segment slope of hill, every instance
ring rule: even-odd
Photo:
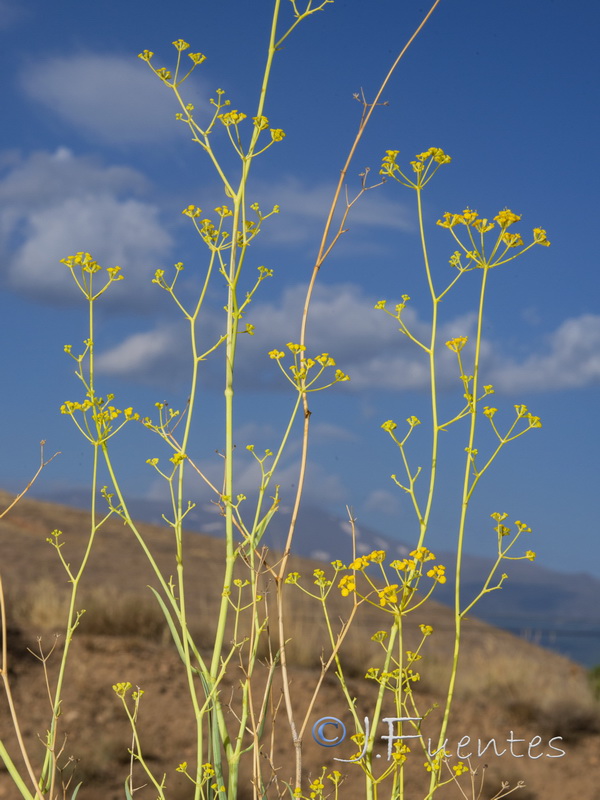
[[[128,767],[130,732],[110,685],[127,679],[145,690],[142,718],[146,754],[158,772],[167,772],[170,799],[189,798],[189,785],[175,769],[184,759],[193,763],[192,722],[179,662],[145,586],[154,580],[137,542],[118,520],[109,520],[97,538],[82,589],[82,604],[88,609],[76,633],[63,710],[68,753],[79,759],[78,774],[87,781],[80,800],[114,800],[123,796],[122,786]],[[524,800],[556,797],[558,786],[561,800],[600,800],[597,777],[599,764],[600,714],[589,689],[585,671],[569,661],[476,620],[469,620],[465,627],[462,681],[458,690],[449,741],[455,744],[466,735],[485,742],[495,737],[505,756],[486,753],[488,785],[481,797],[490,799],[503,781],[525,780],[527,788],[514,794]],[[55,527],[63,531],[65,557],[76,564],[83,550],[89,515],[72,508],[25,499],[0,524],[0,561],[13,621],[11,664],[15,696],[27,741],[41,751],[37,736],[45,731],[48,704],[41,666],[25,649],[37,647],[36,636],[43,635],[42,647],[50,647],[64,604],[65,574],[46,538]],[[209,646],[220,588],[224,544],[216,538],[190,533],[185,539],[190,607],[201,647]],[[290,648],[294,705],[299,709],[307,702],[316,679],[324,636],[317,609],[299,595],[290,608],[294,646]],[[431,600],[413,626],[425,621],[435,629],[425,656],[417,695],[425,707],[437,701],[445,683],[452,639],[450,610]],[[350,690],[366,714],[373,705],[373,687],[363,676],[372,656],[370,634],[380,626],[376,610],[363,614],[343,656],[351,671]],[[169,529],[143,524],[144,535],[166,576],[176,569]],[[343,698],[334,678],[326,680],[313,716],[342,715]],[[321,763],[335,767],[332,751],[319,748],[307,734],[305,753],[306,774],[319,775]],[[507,749],[508,740],[531,742],[537,736],[542,740],[545,757],[526,757]],[[276,749],[279,763],[292,765],[289,739],[283,722]],[[363,796],[360,778],[350,773],[343,791],[344,800],[358,800]],[[289,567],[309,576],[316,563],[296,558]],[[13,798],[6,775],[0,772],[0,797]],[[7,714],[0,714],[0,733],[10,741]],[[450,790],[438,796],[452,800],[458,795]],[[337,596],[335,609],[343,613],[343,601]],[[135,795],[141,800],[155,796],[142,791]],[[341,759],[351,755],[340,750]]]
[[[590,668],[600,663],[600,580],[584,573],[575,575],[557,572],[528,561],[511,563],[509,579],[502,590],[488,595],[478,604],[476,614],[481,619],[562,654]],[[304,506],[301,511],[294,547],[296,555],[328,562],[337,558],[350,560],[352,552],[350,523],[312,506]],[[391,555],[402,558],[410,549],[405,545],[359,523],[357,545],[359,554],[382,548]],[[487,575],[492,565],[492,560],[467,554],[464,559],[463,583],[464,597],[473,597],[480,591],[483,576]],[[196,507],[186,519],[189,529],[217,536],[222,534],[223,522],[214,512],[214,507]],[[287,531],[288,516],[283,508],[273,519],[268,532],[268,543],[271,548],[282,549]],[[135,500],[131,506],[136,518],[161,525],[162,504]],[[436,600],[450,605],[453,601],[453,588],[451,581],[436,590]],[[85,508],[88,500],[77,491],[63,496],[66,503]],[[454,557],[442,552],[436,554],[443,563],[451,565]]]

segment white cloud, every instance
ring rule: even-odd
[[[166,256],[172,244],[170,235],[159,221],[159,208],[139,198],[148,190],[148,182],[141,174],[128,167],[105,166],[92,159],[74,156],[67,148],[59,148],[54,154],[36,153],[24,159],[13,158],[0,178],[0,247],[4,271],[11,286],[29,295],[46,301],[67,303],[80,296],[67,268],[60,264],[60,259],[80,251],[90,252],[102,266],[121,266],[126,277],[127,291],[120,282],[111,294],[112,303],[124,302],[126,292],[129,304],[139,305],[152,295],[149,275]]]
[[[354,284],[337,284],[317,287],[310,313],[308,345],[309,353],[329,352],[342,370],[350,374],[351,382],[343,385],[348,392],[368,389],[405,391],[426,389],[429,384],[428,360],[422,351],[397,330],[399,325],[382,312],[373,310],[375,300]],[[549,337],[544,351],[534,353],[520,362],[505,356],[497,346],[488,340],[482,341],[482,367],[486,382],[493,383],[498,391],[532,390],[536,391],[583,387],[600,382],[600,316],[589,314],[563,322]],[[305,287],[295,286],[285,290],[279,302],[255,303],[246,319],[256,326],[254,336],[240,339],[238,361],[238,386],[263,391],[285,390],[287,386],[276,365],[266,354],[273,348],[286,350],[285,342],[297,340]],[[144,381],[155,381],[157,377],[184,375],[185,356],[181,354],[181,329],[161,327],[132,337],[99,358],[99,367],[114,374],[135,376]],[[473,312],[455,317],[440,327],[439,342],[458,336],[473,337],[476,318]],[[457,385],[457,368],[455,355],[442,346],[439,353],[437,376],[440,388]],[[409,306],[402,315],[412,333],[426,343],[429,333],[428,325]],[[211,332],[209,342],[216,338],[219,324],[217,316],[209,314],[207,325]],[[205,378],[216,387],[221,373],[209,373]],[[325,434],[340,438],[349,434],[342,430],[328,430]]]
[[[358,437],[351,430],[332,423],[324,422],[315,422],[311,427],[311,434],[313,441],[317,442],[328,441],[356,441]]]
[[[263,212],[275,205],[280,205],[281,214],[265,223],[261,237],[265,243],[281,246],[292,247],[307,241],[315,242],[319,240],[335,191],[335,183],[307,183],[296,177],[288,176],[279,183],[273,182],[266,186],[256,185],[255,190]],[[371,231],[383,228],[411,233],[415,231],[414,214],[407,205],[390,200],[376,189],[365,193],[352,208],[345,227],[352,231],[352,242],[354,251],[358,247],[365,252],[377,252],[379,247]],[[370,226],[369,242],[360,242],[360,230],[361,226]],[[336,217],[338,221],[345,204],[344,195],[341,197]],[[337,249],[347,241],[342,237]]]
[[[429,375],[427,362],[419,349],[397,330],[398,325],[381,312],[374,311],[375,299],[367,296],[360,287],[352,284],[338,284],[318,287],[311,307],[308,346],[312,353],[328,352],[335,358],[338,366],[351,375],[350,390],[370,388],[407,390],[426,388]],[[256,326],[254,336],[241,338],[239,345],[237,381],[239,386],[253,389],[279,391],[288,388],[276,365],[266,354],[274,348],[285,349],[285,342],[297,341],[305,286],[297,286],[286,289],[279,303],[256,303],[246,319]],[[131,336],[118,346],[98,357],[97,364],[102,371],[136,378],[144,382],[171,380],[178,374],[183,379],[186,361],[180,350],[184,328],[159,326],[155,329]],[[455,319],[440,331],[442,340],[458,335],[469,335],[474,323],[474,315],[465,315]],[[442,352],[439,376],[441,382],[456,380],[456,367],[451,353]],[[405,320],[415,335],[425,338],[429,329],[411,308],[405,310]],[[209,313],[205,320],[205,339],[209,342],[216,341],[221,323],[216,314]],[[205,382],[217,386],[222,372],[211,374],[211,365],[206,363]]]
[[[566,320],[548,337],[545,352],[533,354],[520,363],[506,359],[499,359],[493,370],[493,382],[499,389],[507,391],[530,389],[537,391],[579,388],[600,383],[600,315],[585,314],[579,317]]]
[[[349,496],[349,492],[340,475],[333,473],[310,458],[307,463],[303,496],[304,503],[329,507],[333,504],[346,502]],[[295,496],[300,469],[300,461],[298,455],[300,444],[299,439],[291,439],[284,455],[283,463],[280,463],[271,480],[268,496],[272,496],[275,485],[280,486],[281,511],[288,514]],[[235,491],[246,495],[249,499],[244,505],[246,515],[254,502],[261,483],[260,467],[251,455],[243,450],[238,452],[235,464]],[[204,511],[216,509],[211,502],[217,499],[214,492],[196,472],[189,470],[186,479],[186,492],[202,505]],[[223,459],[216,453],[212,458],[203,458],[195,461],[195,465],[215,487],[221,487],[223,483]],[[166,500],[169,496],[168,486],[164,480],[158,478],[152,484],[146,496],[153,500]]]
[[[362,506],[365,512],[373,512],[396,517],[401,513],[401,504],[397,495],[387,490],[380,489],[376,489],[371,491],[365,500]]]
[[[44,106],[68,124],[92,139],[118,144],[157,142],[183,135],[189,137],[188,129],[183,124],[175,122],[175,113],[180,110],[173,94],[135,55],[128,57],[112,55],[81,54],[34,61],[22,74],[21,83],[29,98]],[[199,106],[198,92],[190,82],[190,93],[186,92],[186,100]]]
[[[98,356],[96,360],[96,367],[99,373],[109,374],[120,377],[127,377],[144,382],[147,373],[155,374],[158,370],[162,381],[168,384],[169,380],[182,375],[188,362],[181,348],[181,334],[186,332],[183,326],[165,325],[148,331],[134,334],[110,350]]]

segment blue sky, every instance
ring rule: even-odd
[[[0,485],[18,490],[35,470],[40,438],[62,453],[43,474],[35,490],[49,497],[88,485],[89,452],[69,421],[58,413],[61,402],[81,396],[63,345],[85,339],[86,311],[59,259],[83,249],[105,266],[121,265],[125,276],[99,309],[97,340],[102,391],[116,393],[118,404],[148,413],[157,399],[181,408],[188,394],[181,324],[168,297],[150,282],[155,270],[183,260],[190,283],[205,254],[180,211],[190,203],[210,209],[225,202],[213,172],[183,126],[174,120],[175,100],[136,56],[143,48],[155,51],[157,64],[172,65],[172,41],[181,37],[208,57],[186,85],[186,96],[201,111],[220,86],[238,109],[254,114],[272,3],[133,0],[90,3],[61,0],[49,9],[45,0],[0,0],[3,125],[0,130],[0,309],[4,334]],[[584,0],[574,6],[553,0],[443,1],[397,73],[356,157],[349,179],[351,191],[366,166],[376,175],[385,149],[398,149],[405,164],[429,146],[442,147],[454,159],[432,182],[424,200],[439,281],[448,273],[452,242],[434,223],[444,212],[471,207],[490,218],[506,205],[523,216],[522,231],[545,227],[552,243],[493,273],[485,332],[484,380],[497,386],[494,402],[509,419],[514,403],[526,403],[545,426],[516,442],[494,469],[475,503],[468,550],[494,555],[489,513],[506,510],[535,529],[527,544],[547,567],[600,574],[597,501],[598,463],[597,413],[600,377],[600,290],[597,265],[598,113],[597,3]],[[286,139],[257,162],[252,188],[261,205],[280,204],[281,210],[253,246],[252,263],[275,269],[248,316],[258,333],[244,345],[238,388],[239,491],[249,491],[256,478],[243,446],[272,447],[293,400],[265,353],[298,337],[299,311],[329,200],[361,111],[352,94],[364,90],[368,98],[427,7],[417,0],[337,0],[301,25],[278,55],[266,112],[273,126],[285,129]],[[373,305],[383,297],[394,303],[405,292],[413,298],[412,322],[421,331],[427,323],[426,288],[420,268],[415,208],[412,193],[390,182],[366,195],[350,219],[349,230],[321,272],[308,335],[317,351],[328,350],[353,380],[312,399],[313,441],[307,491],[307,501],[342,515],[347,503],[363,523],[410,542],[415,529],[407,501],[388,476],[401,470],[397,454],[380,423],[425,413],[424,372],[418,354]],[[131,425],[115,449],[125,485],[134,496],[158,500],[166,493],[144,461],[158,454],[158,443]],[[208,364],[195,458],[212,474],[218,474],[221,411],[218,367]],[[452,493],[456,466],[449,459],[434,521],[432,546],[450,550],[458,503]],[[473,332],[474,280],[444,304],[446,338]],[[285,501],[296,478],[299,440],[295,436],[279,476]],[[452,363],[442,368],[444,404],[458,403]],[[218,330],[219,300],[215,293],[206,331]],[[190,486],[192,500],[208,501],[196,486]],[[426,450],[416,448],[415,463],[423,462]]]

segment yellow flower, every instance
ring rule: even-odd
[[[260,131],[264,130],[268,128],[269,124],[268,118],[265,116],[257,116],[253,118],[253,122],[256,128]]]
[[[523,246],[524,244],[523,240],[520,234],[514,234],[506,232],[501,235],[502,242],[508,247],[510,248]]]
[[[469,768],[461,761],[457,763],[459,764],[453,766],[452,768],[454,772],[457,777],[466,772],[469,772]]]
[[[306,350],[306,346],[305,345],[297,344],[292,342],[288,342],[287,345],[288,349],[294,354],[300,353]]]
[[[385,587],[378,592],[379,601],[381,606],[383,607],[390,603],[397,603],[398,601],[397,593],[398,585],[394,584]]]
[[[435,559],[435,555],[425,547],[421,546],[409,554],[417,561],[426,561]]]
[[[461,222],[461,217],[457,214],[453,214],[449,212],[445,212],[443,216],[445,218],[442,220],[438,220],[436,224],[442,227],[451,228]]]
[[[506,229],[508,227],[521,219],[521,215],[518,215],[509,210],[510,209],[505,208],[497,214],[497,216],[493,218],[499,224],[502,229]]]
[[[342,777],[341,773],[337,770],[333,770],[330,774],[327,775],[328,779],[332,781],[336,787],[340,782]]]
[[[445,344],[450,350],[456,353],[460,352],[464,347],[468,341],[468,337],[457,337],[450,340],[445,343]]]
[[[247,115],[243,113],[236,110],[233,110],[217,116],[226,127],[233,125],[237,125],[245,119]]]
[[[435,579],[435,581],[441,584],[445,583],[447,579],[445,575],[445,566],[441,565],[437,565],[427,572],[427,576]]]
[[[485,233],[494,228],[494,224],[489,222],[487,219],[483,218],[484,219],[479,219],[474,223],[474,227],[481,233]]]
[[[534,239],[535,243],[540,244],[544,246],[550,246],[550,242],[547,238],[546,231],[541,228],[534,228],[533,231]]]
[[[386,631],[380,630],[382,631],[377,631],[371,638],[371,640],[377,642],[381,643],[385,641],[388,637],[388,633]]]
[[[386,175],[392,175],[393,171],[397,169],[396,159],[399,153],[399,150],[386,150],[386,154],[382,160],[382,164],[380,170],[380,174]]]
[[[445,164],[451,162],[451,157],[445,154],[441,148],[431,147],[427,151],[416,155],[417,159],[422,162],[429,158],[433,158],[434,161],[439,164]]]
[[[476,222],[478,216],[478,212],[470,209],[466,208],[460,216],[459,219],[460,222],[468,226]]]
[[[324,367],[327,366],[336,366],[335,360],[327,353],[323,353],[315,357],[315,361]]]
[[[187,49],[189,49],[190,45],[182,39],[177,39],[179,40],[174,41],[173,44],[178,51],[181,52]]]
[[[342,596],[346,597],[350,594],[356,591],[356,586],[355,577],[352,575],[343,576],[338,585],[338,588],[340,588]]]
[[[515,524],[521,533],[526,532],[531,532],[532,529],[525,523],[519,520],[515,520]]]
[[[191,217],[191,218],[200,216],[203,210],[193,205],[188,205],[182,212],[182,214]]]
[[[360,556],[353,561],[353,562],[349,564],[349,569],[356,570],[361,570],[365,569],[368,565],[370,561],[370,556]]]
[[[421,624],[419,625],[421,631],[424,636],[428,636],[432,634],[433,632],[433,627],[429,625]]]

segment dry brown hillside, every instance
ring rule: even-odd
[[[128,771],[130,732],[111,687],[116,681],[128,681],[145,689],[141,717],[144,747],[151,765],[168,776],[168,797],[177,800],[192,797],[189,782],[174,770],[184,759],[193,763],[191,719],[178,658],[170,644],[161,617],[147,587],[153,577],[137,542],[120,521],[112,520],[101,529],[82,588],[81,606],[87,608],[74,640],[62,713],[66,754],[77,760],[77,777],[85,781],[77,800],[110,800],[124,797],[123,784]],[[489,748],[484,757],[473,761],[488,764],[482,799],[493,797],[502,780],[527,784],[512,796],[524,800],[600,800],[600,712],[589,689],[585,671],[567,660],[473,619],[466,628],[462,675],[447,749],[455,748],[462,737],[486,743],[493,737],[504,755],[498,757]],[[10,676],[25,738],[39,759],[44,751],[36,737],[44,735],[50,710],[41,665],[26,649],[41,646],[47,652],[60,632],[66,587],[65,573],[46,538],[56,527],[64,532],[66,560],[78,563],[87,531],[87,513],[54,504],[24,499],[0,524],[0,563],[9,609]],[[202,646],[209,646],[220,582],[223,544],[211,537],[190,533],[185,540],[188,589],[194,614],[193,625]],[[298,595],[288,610],[292,622],[292,696],[301,709],[313,687],[323,639],[318,609]],[[433,703],[443,688],[452,637],[450,612],[444,607],[431,601],[413,621],[434,626],[423,661],[422,679],[415,689],[424,703]],[[351,690],[367,716],[372,702],[372,684],[363,678],[370,661],[370,635],[380,626],[369,611],[363,613],[342,657],[351,674]],[[150,546],[166,574],[174,571],[170,530],[142,524]],[[325,682],[313,717],[343,716],[343,700],[334,675]],[[307,734],[304,759],[308,774],[317,775],[322,764],[334,766],[335,749],[319,747]],[[353,764],[348,766],[341,800],[360,800],[362,784]],[[278,763],[292,765],[284,719],[276,744]],[[0,734],[17,757],[4,698],[1,705]],[[15,800],[19,795],[4,772],[0,773],[0,797]],[[297,560],[289,568],[312,574],[313,563]],[[136,800],[151,800],[156,793],[144,788],[135,794]],[[439,798],[462,797],[456,789],[440,791]],[[415,782],[408,800],[420,800]],[[352,752],[340,745],[339,757],[348,758]],[[10,496],[0,492],[1,508],[8,504]],[[533,737],[540,737],[539,744],[527,751]],[[57,662],[56,653],[49,661],[50,673]],[[414,769],[422,776],[422,757]]]

